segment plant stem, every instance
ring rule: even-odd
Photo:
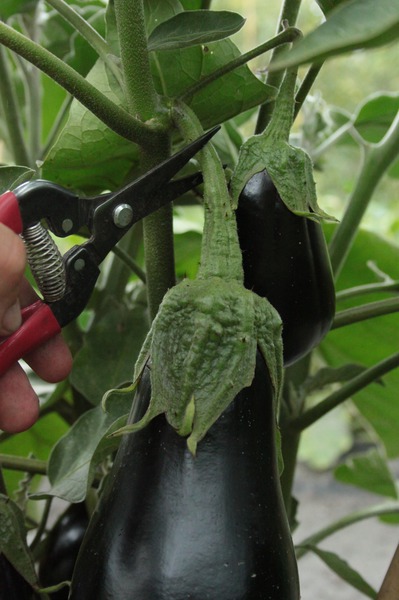
[[[13,470],[26,472],[34,474],[47,475],[47,462],[42,460],[30,458],[26,458],[12,455],[0,454],[0,467]]]
[[[280,32],[286,21],[291,28],[295,26],[301,4],[301,0],[284,0],[278,22],[277,32]],[[274,107],[274,102],[267,102],[269,103],[263,104],[259,112],[255,133],[261,133],[266,127],[270,120]],[[275,71],[273,72],[269,72],[265,83],[278,89],[279,88],[283,77],[284,71]],[[271,59],[271,63],[275,60],[284,47],[282,44],[274,49]]]
[[[304,78],[296,95],[295,102],[294,117],[294,121],[297,116],[317,77],[324,63],[321,62],[310,67]]]
[[[135,273],[142,282],[146,284],[146,274],[137,263],[130,255],[130,254],[125,251],[120,247],[116,246],[113,250],[114,254],[134,273]]]
[[[349,204],[341,221],[334,233],[329,245],[330,255],[332,268],[336,278],[340,273],[354,240],[358,228],[376,187],[385,172],[399,154],[399,111],[391,126],[380,143],[368,146],[365,152],[365,158],[355,187],[349,200]]]
[[[380,301],[372,302],[359,306],[340,311],[335,316],[331,330],[373,318],[397,312],[399,311],[399,297],[395,297]]]
[[[83,77],[63,61],[44,48],[35,43],[4,23],[0,21],[0,43],[6,46],[30,62],[45,73],[65,89],[110,128],[123,137],[140,144],[153,144],[158,137],[160,125],[154,123],[148,126],[132,116],[125,110],[110,100]]]
[[[115,10],[124,76],[124,80],[130,114],[136,115],[143,121],[154,118],[157,110],[157,98],[151,74],[147,44],[147,40],[144,17],[143,0],[114,0]]]
[[[45,530],[49,515],[53,498],[53,497],[46,498],[44,510],[41,518],[40,523],[37,529],[35,536],[30,545],[30,551],[34,553],[34,552],[41,540],[42,535]]]
[[[295,40],[300,34],[298,29],[291,27],[283,31],[273,38],[251,50],[245,53],[206,76],[199,80],[187,89],[179,98],[180,100],[186,101],[205,87],[222,76],[234,70],[266,52],[280,45]]]
[[[30,156],[24,139],[22,122],[21,121],[21,112],[7,61],[6,50],[0,46],[0,96],[3,113],[14,161],[17,165],[33,166],[33,162]]]
[[[296,552],[297,560],[308,552],[308,548],[307,547],[316,545],[331,535],[351,525],[366,519],[384,515],[399,514],[399,502],[388,502],[383,504],[379,504],[347,515],[331,524],[314,534],[313,534],[301,542]]]
[[[387,281],[362,285],[342,290],[336,293],[336,297],[337,301],[340,301],[359,296],[373,293],[390,292],[399,292],[399,281],[389,280]]]
[[[298,431],[302,431],[314,423],[333,409],[381,377],[399,366],[399,353],[395,353],[364,371],[345,384],[338,390],[328,396],[318,404],[301,415],[293,419],[287,428],[289,432]]]
[[[86,40],[103,60],[107,59],[107,56],[111,53],[111,49],[103,37],[92,27],[90,23],[83,18],[78,12],[63,0],[44,0],[51,6],[69,23],[73,26],[74,30],[80,33],[82,37]]]

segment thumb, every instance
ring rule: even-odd
[[[21,317],[18,297],[26,263],[26,256],[23,242],[20,237],[4,225],[0,223],[0,333],[10,333],[19,327]]]

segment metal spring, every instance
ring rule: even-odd
[[[56,301],[62,298],[64,294],[66,286],[66,276],[64,264],[60,253],[56,245],[46,229],[39,222],[25,229],[23,236],[27,253],[27,259],[33,275],[45,301],[51,302]]]

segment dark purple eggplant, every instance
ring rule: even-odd
[[[32,600],[37,597],[31,587],[26,581],[7,559],[4,554],[0,554],[0,600]]]
[[[268,371],[262,359],[258,356],[255,378],[251,386],[240,393],[200,442],[194,458],[187,449],[185,439],[177,435],[161,414],[142,430],[123,438],[101,499],[91,521],[79,553],[72,581],[70,600],[298,600],[300,596],[296,560],[281,493],[275,447],[275,420],[272,389]],[[130,421],[136,421],[144,413],[150,398],[149,371],[146,367],[140,383]]]
[[[63,581],[71,579],[74,566],[79,549],[89,521],[84,502],[70,505],[57,521],[49,534],[46,545],[44,554],[40,561],[39,570],[39,579],[43,587],[47,587],[55,585]],[[51,600],[68,600],[69,587],[65,587],[51,594]]]
[[[296,215],[287,208],[281,199],[268,173],[264,170],[252,176],[241,193],[236,214],[239,238],[243,259],[245,286],[261,296],[266,297],[279,313],[283,323],[284,366],[288,366],[309,353],[322,339],[330,329],[335,311],[335,294],[333,277],[327,248],[321,225],[305,217]]]

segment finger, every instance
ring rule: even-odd
[[[15,363],[0,379],[0,429],[12,433],[16,433],[27,430],[37,421],[39,414],[39,403],[37,395],[32,388],[26,375],[21,366]]]
[[[67,377],[71,370],[72,366],[72,357],[68,347],[61,335],[58,335],[47,342],[46,342],[33,352],[28,355],[24,356],[24,359],[35,372],[44,380],[51,383],[55,383],[61,381]]]
[[[26,255],[24,245],[21,238],[4,225],[0,223],[0,333],[10,333],[19,327],[21,318],[19,306],[17,302],[26,262]]]

